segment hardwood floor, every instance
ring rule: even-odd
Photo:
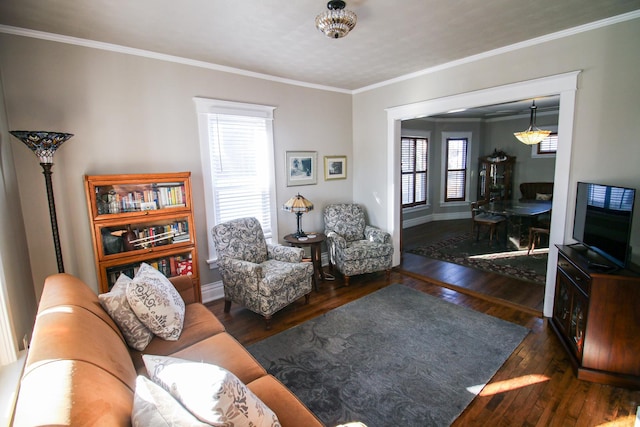
[[[633,426],[637,408],[640,404],[640,391],[630,390],[586,382],[576,379],[569,362],[557,338],[544,318],[512,305],[460,292],[438,284],[431,280],[422,280],[416,275],[404,274],[401,269],[394,269],[388,282],[383,272],[352,277],[349,286],[345,287],[339,275],[335,281],[321,282],[319,292],[313,291],[310,304],[305,305],[303,297],[273,316],[273,330],[266,331],[261,317],[237,305],[233,305],[230,314],[223,313],[224,300],[217,300],[206,305],[223,322],[228,332],[245,345],[253,343],[275,334],[384,287],[392,283],[398,283],[457,304],[528,327],[531,331],[479,395],[472,402],[455,422],[453,426]],[[477,275],[461,271],[458,280],[476,280]]]
[[[530,282],[512,279],[502,275],[483,272],[470,268],[450,263],[427,259],[404,251],[401,269],[404,273],[464,293],[484,298],[520,309],[541,317],[543,309],[544,297],[544,287]],[[470,230],[470,219],[436,221],[403,230],[403,246],[404,250],[422,245],[426,245],[459,235]]]

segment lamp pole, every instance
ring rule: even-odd
[[[39,131],[10,131],[11,134],[22,141],[30,149],[31,149],[40,160],[40,164],[43,169],[43,174],[45,178],[45,182],[54,244],[58,270],[59,273],[64,273],[64,267],[60,242],[54,196],[51,175],[52,175],[53,157],[56,150],[66,141],[73,136],[73,134],[57,132]]]

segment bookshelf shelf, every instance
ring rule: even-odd
[[[92,226],[94,254],[101,293],[108,292],[122,272],[133,278],[141,262],[149,263],[167,276],[190,275],[201,298],[197,261],[197,247],[192,207],[190,172],[179,173],[104,175],[85,175],[85,188],[89,215]]]

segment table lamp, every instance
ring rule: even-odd
[[[47,194],[54,243],[58,269],[58,273],[63,273],[64,269],[61,250],[58,230],[54,196],[51,177],[52,173],[51,169],[53,165],[53,157],[56,150],[66,141],[73,136],[73,134],[57,132],[39,131],[9,131],[13,136],[20,140],[31,149],[40,160],[40,164],[43,169]]]
[[[295,213],[297,217],[297,231],[293,236],[297,238],[306,237],[306,233],[303,232],[301,228],[301,218],[302,214],[313,210],[313,204],[298,193],[297,195],[289,199],[283,206],[283,210]]]

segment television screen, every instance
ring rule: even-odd
[[[630,252],[630,236],[635,194],[635,189],[579,182],[577,187],[576,206],[573,234],[574,239],[603,256],[620,267],[626,267]]]

